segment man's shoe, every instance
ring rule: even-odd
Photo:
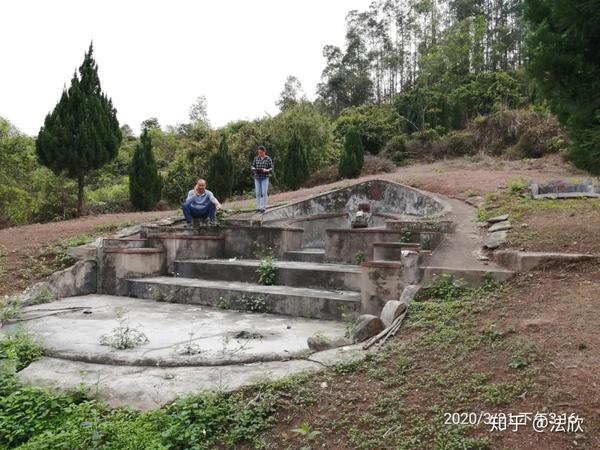
[[[217,226],[218,224],[216,220],[209,220],[208,222],[208,226]]]

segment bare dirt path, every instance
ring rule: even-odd
[[[65,221],[13,227],[0,230],[0,295],[8,294],[20,291],[34,282],[45,277],[52,268],[53,261],[48,260],[54,256],[52,251],[48,249],[58,244],[61,240],[87,234],[95,234],[113,228],[121,228],[136,223],[155,220],[175,214],[175,211],[155,211],[153,212],[140,212],[89,216]]]

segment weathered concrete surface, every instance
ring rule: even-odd
[[[90,260],[80,260],[70,267],[52,274],[47,281],[37,283],[22,296],[21,300],[24,305],[37,303],[40,296],[46,296],[50,294],[55,298],[61,298],[95,293],[97,289],[97,266],[96,261]]]
[[[60,389],[79,389],[82,383],[94,392],[98,391],[98,397],[113,407],[128,407],[145,410],[154,409],[173,402],[179,398],[209,390],[232,391],[261,381],[278,379],[302,372],[316,372],[325,368],[321,363],[304,360],[281,361],[217,367],[175,367],[167,368],[106,365],[44,357],[17,374],[25,383],[48,386]]]
[[[394,300],[399,298],[406,283],[402,280],[402,267],[400,263],[383,261],[372,261],[361,264],[362,276],[361,305],[361,313],[378,316],[383,308],[387,300]]]
[[[531,184],[530,187],[531,192],[534,199],[538,199],[551,198],[551,199],[562,198],[591,197],[600,197],[600,186],[594,184],[593,180],[589,179],[581,183],[572,183],[562,180],[555,181],[545,184]]]
[[[264,314],[254,314],[220,310],[192,305],[176,304],[112,296],[91,295],[83,297],[72,297],[61,301],[24,308],[22,324],[42,340],[46,356],[94,363],[128,365],[170,366],[195,365],[221,365],[244,362],[283,360],[304,355],[308,351],[307,342],[308,337],[318,334],[334,340],[345,335],[345,324],[340,322],[316,320]],[[117,317],[119,310],[125,311],[130,325],[139,329],[148,337],[149,342],[137,348],[125,350],[117,350],[100,344],[101,336],[112,332],[118,324]],[[5,327],[8,332],[18,324]]]
[[[269,210],[263,217],[263,220],[275,220],[305,216],[357,211],[359,203],[370,203],[372,213],[382,213],[395,214],[400,216],[435,217],[446,213],[449,209],[445,203],[435,196],[401,184],[382,180],[373,180],[356,184],[329,192],[305,200]]]
[[[219,306],[232,309],[246,309],[244,300],[252,302],[259,301],[265,305],[265,310],[272,313],[303,317],[338,320],[342,319],[344,311],[351,313],[358,312],[360,305],[360,293],[352,291],[313,289],[276,285],[270,286],[239,282],[171,277],[153,277],[155,278],[135,279],[129,281],[130,295],[140,298],[154,298],[158,295],[175,302],[211,306]]]
[[[325,251],[323,248],[305,248],[293,251],[288,251],[283,254],[283,259],[290,261],[311,262],[320,263],[324,261],[324,257]]]
[[[600,261],[600,255],[586,254],[576,254],[549,252],[522,252],[511,250],[504,250],[494,252],[494,259],[501,264],[511,270],[518,271],[528,271],[544,264],[559,262],[574,262],[590,260],[595,260]]]
[[[166,269],[166,256],[163,250],[156,248],[108,248],[100,250],[100,264],[101,270],[99,292],[104,294],[117,295],[122,295],[127,293],[127,279],[143,277],[162,274]]]
[[[374,242],[397,242],[402,239],[402,235],[400,231],[386,229],[384,228],[367,228],[365,229],[330,229],[326,230],[327,236],[325,251],[325,260],[330,262],[355,263],[356,256],[359,252],[363,254],[366,261],[374,260],[373,247]]]
[[[328,264],[304,262],[273,260],[276,278],[273,284],[316,289],[341,290],[350,290],[357,291],[361,290],[360,279],[360,268],[354,265],[338,264]],[[219,259],[211,260],[195,260],[175,261],[175,275],[180,277],[255,283],[258,279],[257,270],[260,264],[260,260],[231,259],[227,260]]]

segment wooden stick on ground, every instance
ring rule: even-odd
[[[384,343],[389,335],[392,331],[394,336],[400,327],[403,320],[406,314],[406,310],[404,313],[399,316],[393,321],[391,325],[372,338],[364,344],[362,348],[365,350],[369,348],[383,338],[385,338]]]

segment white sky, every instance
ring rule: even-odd
[[[325,44],[344,45],[345,17],[351,9],[366,10],[372,0],[139,0],[3,0],[0,9],[0,114],[27,134],[36,135],[47,113],[53,109],[61,94],[64,85],[69,85],[73,73],[80,65],[92,38],[102,87],[117,109],[120,124],[128,123],[137,134],[141,121],[156,116],[163,127],[188,121],[189,108],[198,96],[206,95],[210,122],[215,127],[237,119],[251,119],[278,112],[275,103],[289,74],[298,77],[308,95],[313,100],[324,64],[322,49]]]

